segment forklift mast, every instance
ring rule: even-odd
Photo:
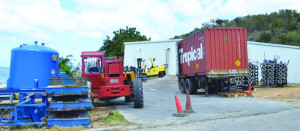
[[[142,58],[137,58],[137,66],[138,68],[142,68],[141,64],[142,62]]]

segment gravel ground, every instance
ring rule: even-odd
[[[183,109],[185,108],[186,95],[181,93],[178,89],[177,84],[177,76],[167,76],[163,78],[154,78],[143,83],[144,91],[144,101],[145,107],[142,109],[134,109],[132,103],[125,103],[123,98],[112,100],[108,105],[113,106],[129,121],[137,123],[139,125],[138,130],[225,130],[300,130],[300,103],[291,103],[258,98],[240,97],[235,97],[231,98],[227,97],[220,97],[216,95],[211,95],[207,97],[200,93],[195,95],[191,95],[191,101],[193,109],[196,113],[193,113],[185,117],[173,117],[172,114],[177,112],[174,98],[175,94],[178,97]]]
[[[257,98],[261,98],[270,99],[274,100],[287,102],[291,103],[300,104],[300,87],[287,87],[283,88],[279,87],[280,88],[258,88],[256,92],[253,93],[253,96]]]

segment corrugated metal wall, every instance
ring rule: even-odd
[[[151,58],[156,58],[156,65],[162,65],[166,63],[166,49],[170,47],[169,62],[169,66],[168,75],[176,75],[177,71],[177,50],[176,43],[181,40],[170,40],[168,41],[152,41],[130,42],[124,43],[125,47],[124,66],[128,65],[129,66],[137,66],[136,62],[136,58],[144,58],[142,59],[153,57]],[[279,56],[279,62],[282,61],[287,63],[289,59],[288,71],[288,83],[290,84],[295,83],[300,84],[300,77],[298,76],[300,73],[300,47],[271,44],[256,42],[248,41],[248,56],[249,62],[258,62],[259,64],[263,62],[265,56],[266,59],[272,59]],[[261,79],[261,72],[259,67],[259,79]],[[149,67],[151,63],[147,63]]]
[[[157,66],[161,66],[168,63],[167,74],[168,75],[176,75],[177,69],[177,42],[180,40],[169,40],[167,41],[150,41],[130,42],[126,42],[124,43],[125,47],[124,58],[124,66],[132,66],[137,67],[137,58],[147,59],[151,57],[151,58],[155,58],[156,67]],[[150,61],[147,61],[147,67],[148,69],[151,65]],[[169,56],[168,60],[167,56]],[[166,50],[169,49],[168,51]],[[169,54],[166,53],[168,52]]]
[[[296,83],[300,84],[300,76],[299,78],[300,70],[300,48],[295,46],[289,46],[281,45],[271,44],[256,42],[248,41],[248,57],[249,61],[262,63],[264,59],[264,57],[269,60],[275,59],[273,58],[275,57],[279,57],[278,62],[283,61],[281,62],[286,63],[289,61],[288,70],[288,83],[291,84]],[[259,79],[261,79],[261,71],[259,67]]]

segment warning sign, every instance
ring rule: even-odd
[[[238,60],[234,63],[239,67],[241,63],[239,60]]]
[[[51,75],[55,76],[55,69],[51,69]]]
[[[198,64],[196,62],[196,69],[198,69]]]

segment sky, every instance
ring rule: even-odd
[[[104,39],[108,36],[112,37],[112,32],[121,28],[132,27],[136,27],[138,31],[154,40],[166,40],[174,36],[189,32],[196,27],[201,27],[202,22],[207,22],[211,19],[226,19],[231,20],[237,17],[249,15],[262,14],[274,12],[283,9],[295,9],[299,11],[300,7],[300,0],[0,0],[0,67],[10,67],[10,53],[12,49],[24,43],[29,44],[34,44],[34,41],[45,42],[46,46],[57,50],[61,56],[73,55],[76,63],[80,62],[80,55],[82,51],[96,51],[101,47]]]

